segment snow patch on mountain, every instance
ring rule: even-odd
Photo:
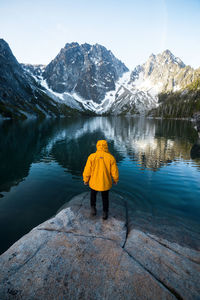
[[[69,92],[59,93],[52,90],[48,85],[47,80],[42,77],[42,73],[37,70],[37,74],[41,75],[32,75],[37,82],[44,88],[48,96],[49,96],[54,100],[60,103],[64,103],[71,107],[80,111],[90,111],[100,115],[107,113],[116,114],[120,114],[128,111],[129,110],[139,113],[144,114],[146,110],[150,109],[156,106],[157,98],[154,94],[154,97],[149,93],[141,91],[140,89],[136,89],[132,84],[130,80],[131,72],[125,72],[115,83],[115,89],[107,92],[104,98],[101,103],[97,103],[92,100],[87,100],[80,96],[77,92],[73,91],[70,94]]]
[[[49,87],[46,80],[41,76],[36,76],[32,75],[37,82],[45,89],[46,94],[50,97],[55,101],[59,103],[63,103],[74,109],[81,111],[85,110],[83,109],[82,105],[79,104],[73,96],[69,93],[68,92],[60,93],[54,91],[50,88]]]
[[[105,113],[110,110],[110,109],[112,105],[116,100],[117,93],[119,92],[121,87],[124,86],[128,86],[128,84],[130,80],[130,76],[131,72],[130,71],[125,73],[124,73],[115,84],[115,90],[110,90],[112,91],[107,92],[103,100],[99,106],[97,107],[96,112],[97,114],[101,114]]]
[[[112,91],[107,92],[105,97],[101,104],[96,111],[99,114],[108,113],[117,115],[122,113],[129,114],[135,113],[144,114],[148,110],[153,108],[157,106],[158,99],[156,94],[152,95],[153,94],[141,90],[133,86],[130,79],[131,72],[126,72],[116,83],[116,89]]]
[[[137,80],[136,80],[131,84],[131,88],[134,89],[136,89],[142,91],[147,92],[153,96],[157,96],[160,90],[161,91],[163,88],[163,82],[161,82],[161,81],[154,84],[152,82],[149,78],[145,78],[143,73],[140,73]]]

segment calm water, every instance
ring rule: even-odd
[[[120,180],[118,185],[112,188],[125,197],[136,209],[149,212],[154,216],[182,217],[185,222],[190,221],[200,224],[200,160],[198,152],[200,145],[196,131],[192,127],[190,122],[169,120],[151,120],[121,117],[94,117],[74,119],[35,121],[13,122],[7,121],[0,123],[0,252],[4,251],[18,239],[32,228],[55,214],[60,207],[73,196],[89,189],[82,182],[82,172],[88,155],[95,150],[96,140],[101,139],[107,139],[110,151],[116,157],[120,174]]]

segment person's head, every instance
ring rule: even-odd
[[[96,145],[97,150],[99,150],[103,151],[108,152],[108,145],[106,140],[98,140],[98,141]]]

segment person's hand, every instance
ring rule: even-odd
[[[114,181],[113,184],[116,185],[117,185],[117,182]]]
[[[88,182],[84,182],[84,185],[88,185]]]

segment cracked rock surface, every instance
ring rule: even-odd
[[[75,197],[69,202],[52,218],[36,227],[18,241],[4,253],[0,257],[0,299],[36,299],[82,299],[134,299],[147,299],[151,300],[164,299],[182,299],[191,300],[200,299],[200,291],[199,287],[200,277],[199,233],[187,231],[183,226],[182,233],[183,239],[179,235],[178,243],[174,242],[178,227],[174,230],[174,234],[167,235],[167,240],[164,233],[168,228],[172,232],[173,225],[164,224],[163,230],[156,230],[149,218],[143,214],[143,217],[127,205],[126,201],[118,195],[110,192],[110,214],[108,220],[102,220],[102,208],[100,194],[97,200],[97,217],[90,217],[89,193],[84,193]],[[161,224],[160,218],[154,226]]]

